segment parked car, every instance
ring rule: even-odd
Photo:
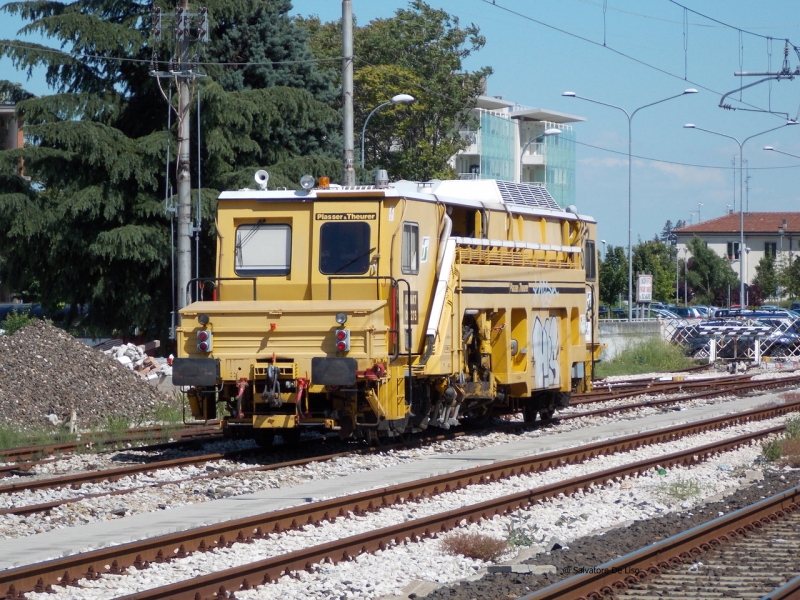
[[[796,310],[800,311],[800,302],[792,302],[791,307],[790,305],[790,310]]]
[[[701,319],[706,317],[702,314],[698,308],[691,306],[687,307],[676,307],[673,311],[675,314],[683,318]]]
[[[611,311],[611,318],[618,319],[627,319],[628,315],[628,310],[625,308],[612,308]]]
[[[601,318],[608,318],[609,314],[609,311],[608,306],[604,305],[600,305],[598,309],[598,317]]]

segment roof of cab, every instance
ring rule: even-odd
[[[438,202],[450,205],[484,208],[521,213],[555,217],[570,220],[579,219],[583,221],[595,222],[594,218],[566,211],[558,205],[544,186],[540,184],[516,183],[490,179],[480,180],[436,180],[428,182],[418,182],[403,180],[392,183],[385,188],[373,186],[333,186],[329,189],[295,190],[258,190],[248,189],[221,192],[219,201],[244,200],[255,200],[260,202],[333,200],[346,197],[350,200],[401,197],[429,202]]]

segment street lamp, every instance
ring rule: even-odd
[[[383,103],[374,108],[369,114],[365,120],[361,134],[361,168],[365,168],[365,158],[364,154],[365,144],[365,132],[368,122],[375,112],[376,112],[382,108],[391,104],[409,104],[414,102],[415,98],[408,94],[399,94],[394,96],[391,100]]]
[[[693,124],[685,124],[683,128],[694,129],[734,140],[739,145],[740,151],[740,247],[740,256],[745,247],[744,242],[744,221],[743,198],[743,145],[750,139],[781,128],[786,126],[798,124],[791,120],[782,125],[750,136],[741,141],[732,136],[714,131],[701,128]],[[745,284],[744,279],[745,275],[744,262],[740,260],[740,306],[744,301],[745,292],[744,287]]]
[[[687,292],[688,284],[687,277],[688,261],[687,256],[688,252],[688,248],[684,246],[683,250],[684,256],[684,306],[687,306],[688,302],[687,301]]]
[[[607,241],[605,240],[600,240],[603,245],[603,254],[604,258],[607,257]]]
[[[632,251],[632,213],[631,190],[631,181],[632,131],[632,119],[639,110],[677,98],[685,95],[698,93],[698,89],[690,88],[679,94],[675,95],[637,108],[630,113],[621,107],[580,96],[573,92],[569,91],[562,93],[562,96],[576,98],[622,111],[626,116],[628,120],[629,146],[628,151],[628,223],[629,227],[628,238],[628,321],[632,320],[632,264],[633,260]]]
[[[701,203],[700,201],[698,204],[698,212],[697,210],[698,218],[698,223],[702,222],[701,221],[700,209],[703,205],[702,201]]]
[[[522,178],[523,160],[524,154],[527,149],[531,144],[542,140],[546,137],[548,137],[562,134],[562,130],[555,128],[548,128],[540,135],[528,141],[523,147],[520,154],[520,160],[519,179],[522,184]]]

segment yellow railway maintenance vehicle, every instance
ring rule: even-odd
[[[291,442],[305,429],[336,430],[344,438],[356,437],[374,442],[431,427],[448,429],[463,419],[478,421],[493,415],[523,412],[526,420],[549,419],[556,408],[569,405],[570,393],[590,390],[593,361],[599,352],[595,303],[597,298],[596,224],[593,219],[559,207],[543,186],[484,180],[385,183],[347,188],[325,185],[313,190],[313,178],[305,177],[305,190],[266,191],[266,172],[255,175],[262,189],[223,192],[218,201],[217,277],[203,281],[205,298],[181,309],[181,325],[177,329],[178,357],[174,362],[174,384],[187,387],[192,413],[198,419],[216,418],[218,402],[225,405],[222,427],[229,436],[252,438],[268,446],[276,434]]]

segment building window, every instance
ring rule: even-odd
[[[727,255],[729,260],[737,260],[740,258],[740,254],[739,250],[740,246],[739,242],[727,242]]]
[[[765,256],[771,258],[776,258],[777,254],[777,242],[765,242]]]
[[[402,274],[419,274],[419,227],[417,223],[407,222],[403,224],[402,251]]]
[[[322,274],[363,274],[367,272],[371,259],[370,254],[375,248],[370,247],[370,225],[363,222],[336,222],[323,224],[320,229],[320,246],[319,269]]]
[[[234,258],[235,264],[235,274],[244,276],[263,275],[286,275],[290,273],[291,251],[291,227],[287,224],[249,224],[240,226],[236,229]]]

